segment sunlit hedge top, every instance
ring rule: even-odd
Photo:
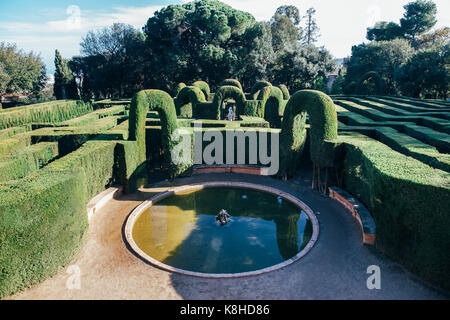
[[[241,90],[243,90],[241,83],[238,80],[234,79],[225,79],[225,80],[221,82],[219,86],[234,86],[240,89]]]

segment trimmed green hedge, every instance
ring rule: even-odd
[[[234,99],[236,103],[237,109],[237,116],[244,114],[244,110],[246,106],[246,99],[244,93],[238,88],[234,86],[221,86],[215,94],[213,102],[213,106],[216,111],[216,119],[220,120],[222,117],[222,104],[225,99]]]
[[[24,126],[12,127],[5,129],[0,130],[0,142],[2,141],[10,138],[17,134],[26,132],[31,130],[31,125],[22,125]]]
[[[176,111],[178,116],[191,118],[193,115],[193,110],[197,109],[197,104],[207,102],[203,91],[199,88],[195,86],[189,86],[182,89],[174,100]]]
[[[23,149],[18,153],[6,158],[0,160],[0,182],[3,182],[23,178],[28,174],[39,169],[58,156],[58,143],[45,142],[29,146]]]
[[[40,170],[28,176],[24,179],[12,181],[6,184],[0,184],[0,298],[13,294],[29,286],[40,282],[53,275],[62,267],[68,265],[79,251],[84,243],[83,238],[88,226],[85,199],[83,189],[84,182],[82,169],[78,168],[77,170],[66,172],[55,172],[48,170]]]
[[[385,145],[361,135],[348,133],[339,135],[339,141],[343,142],[345,147],[344,176],[344,188],[364,203],[372,214],[376,222],[377,230],[376,246],[386,255],[403,264],[409,269],[429,281],[450,290],[450,278],[448,274],[450,267],[450,239],[449,235],[450,225],[449,207],[450,191],[450,177],[448,173],[434,169],[418,161],[394,151]]]
[[[251,89],[250,94],[250,98],[251,96],[253,100],[257,100],[258,95],[260,90],[267,86],[272,86],[272,84],[270,82],[266,81],[257,81],[253,86]]]
[[[219,87],[224,86],[234,86],[238,88],[242,91],[243,91],[243,88],[241,84],[238,80],[234,79],[226,79],[220,83]]]
[[[59,100],[50,102],[17,107],[0,112],[0,129],[8,128],[33,122],[41,122],[56,123],[77,117],[93,111],[93,108],[91,104],[80,101],[72,100]]]
[[[278,121],[279,116],[283,105],[283,94],[279,88],[270,86],[267,86],[260,90],[258,95],[257,100],[261,101],[259,108],[256,115],[269,121]],[[275,101],[270,104],[270,110],[266,109],[266,105],[268,101]],[[265,112],[268,111],[269,113]]]
[[[209,84],[204,81],[197,81],[193,83],[192,86],[195,87],[199,88],[203,93],[207,100],[211,92],[210,89]]]
[[[181,174],[191,167],[192,163],[180,164],[176,164],[172,157],[172,152],[181,139],[174,140],[173,136],[178,127],[175,107],[173,99],[165,92],[158,90],[142,90],[133,97],[130,108],[129,127],[129,140],[136,141],[138,145],[137,156],[139,166],[146,161],[146,151],[145,126],[147,114],[149,110],[156,110],[159,114],[162,127],[162,136],[161,136],[165,159],[169,166],[169,174],[173,177],[177,176]]]
[[[334,144],[326,142],[337,139],[337,114],[333,102],[330,97],[321,92],[312,90],[301,90],[294,94],[287,104],[284,112],[281,135],[280,136],[280,175],[284,177],[288,177],[292,176],[296,168],[306,140],[306,115],[309,115],[311,127],[310,134],[310,155],[313,162],[322,167],[332,167],[335,165],[334,150]]]
[[[290,98],[290,94],[288,89],[286,85],[282,84],[280,86],[279,84],[279,89],[282,91],[283,95],[283,99],[285,100],[289,100]]]
[[[177,96],[181,90],[185,87],[186,87],[186,84],[182,82],[178,84],[177,85],[174,89],[172,95],[173,93],[173,97],[177,97]]]

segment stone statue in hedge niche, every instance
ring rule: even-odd
[[[222,226],[226,225],[231,219],[231,217],[225,209],[222,209],[216,217],[216,221]]]
[[[227,120],[229,121],[233,121],[234,119],[234,114],[233,105],[231,104],[226,105],[229,106],[228,111]]]

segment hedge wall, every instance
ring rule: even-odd
[[[62,267],[70,263],[83,244],[83,236],[87,228],[87,219],[86,204],[94,196],[110,185],[114,178],[115,150],[116,142],[110,141],[88,141],[79,149],[62,158],[51,163],[42,169],[34,172],[22,179],[0,183],[0,297],[12,294],[49,277],[58,271]]]
[[[0,112],[0,129],[8,128],[33,122],[45,122],[56,123],[80,116],[93,111],[93,106],[89,103],[85,103],[81,101],[71,100],[59,100],[50,102],[30,105],[8,109]]]
[[[58,156],[58,143],[45,142],[29,146],[23,149],[18,153],[0,160],[0,182],[3,182],[23,178],[28,174],[39,169]]]
[[[339,141],[343,142],[345,147],[344,176],[344,188],[363,202],[372,214],[376,222],[377,230],[376,246],[388,256],[403,264],[409,269],[429,281],[450,290],[450,278],[448,274],[450,267],[450,239],[449,235],[450,225],[449,207],[450,191],[450,176],[445,172],[434,169],[420,162],[394,151],[385,145],[381,143],[355,133],[340,134]]]

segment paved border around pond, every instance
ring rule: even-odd
[[[140,258],[164,270],[181,274],[205,278],[237,278],[255,276],[281,269],[299,260],[304,256],[312,249],[318,238],[319,234],[319,223],[313,211],[302,201],[290,194],[274,188],[258,184],[239,182],[230,182],[223,181],[221,182],[207,182],[187,185],[171,188],[167,191],[154,196],[144,202],[140,205],[129,215],[124,227],[124,236],[131,250]],[[311,222],[313,230],[311,238],[305,247],[293,257],[281,263],[265,268],[253,271],[240,273],[216,274],[195,272],[176,268],[163,263],[151,257],[140,248],[133,239],[132,232],[135,223],[138,217],[147,209],[158,202],[168,197],[191,191],[197,191],[212,187],[233,187],[258,190],[279,196],[289,201],[304,211],[308,216]]]

